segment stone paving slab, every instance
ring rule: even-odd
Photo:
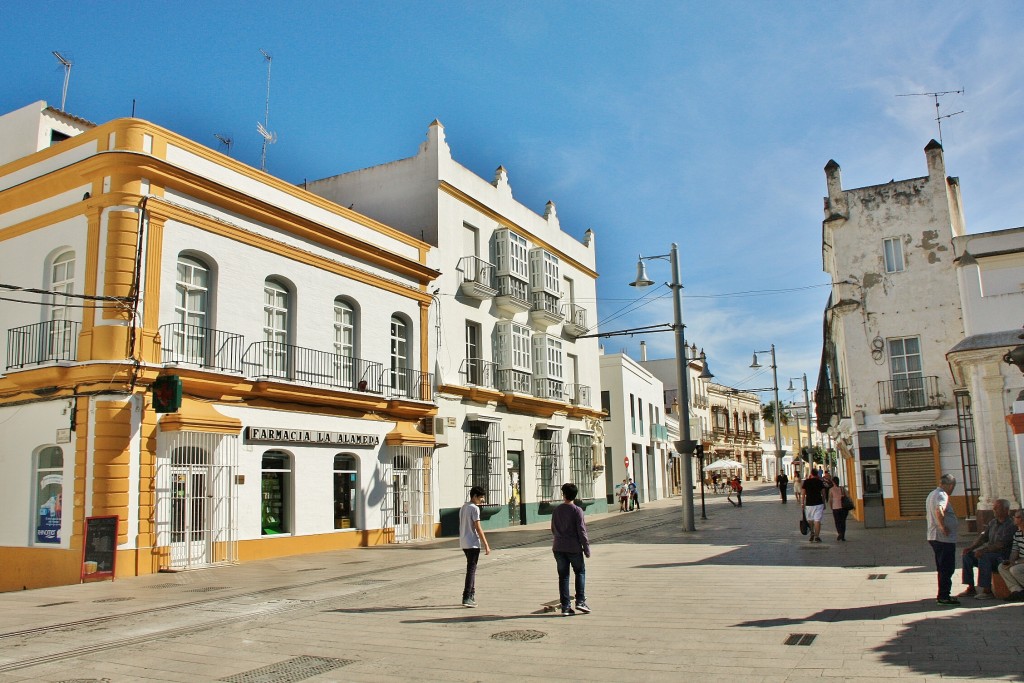
[[[0,595],[0,682],[88,679],[118,681],[211,681],[310,656],[355,661],[303,681],[508,681],[570,679],[653,681],[697,680],[708,681],[1023,680],[1024,643],[1019,634],[1024,605],[967,600],[961,609],[936,606],[931,550],[924,541],[923,522],[899,522],[870,531],[851,521],[845,544],[835,542],[830,518],[823,523],[823,544],[811,544],[797,532],[798,506],[780,504],[773,486],[751,484],[745,492],[743,508],[733,508],[722,498],[708,497],[708,520],[701,520],[698,497],[696,533],[680,531],[679,499],[654,502],[637,512],[587,515],[595,547],[587,569],[588,596],[595,613],[564,618],[549,610],[558,593],[547,528],[542,524],[488,533],[495,552],[480,559],[477,610],[459,606],[464,560],[452,538],[413,546],[359,549],[255,562],[242,565]],[[784,645],[791,634],[815,634],[809,646]]]

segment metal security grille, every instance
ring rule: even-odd
[[[541,502],[557,502],[561,498],[559,490],[562,478],[561,473],[562,451],[559,432],[549,430],[544,432],[544,438],[536,440],[538,476],[538,495],[537,500]]]
[[[971,396],[966,392],[955,392],[958,423],[958,432],[960,444],[962,464],[963,486],[968,516],[974,515],[976,511],[977,501],[980,494],[980,488],[978,482],[978,467],[977,463],[974,425]]]
[[[237,502],[234,485],[237,468],[238,436],[182,431],[160,434],[156,469],[156,546],[170,549],[161,569],[188,569],[237,562]]]
[[[487,493],[487,500],[489,504],[505,499],[505,470],[499,432],[500,423],[496,422],[478,420],[469,423],[465,434],[466,482],[466,496],[472,486],[481,486]]]
[[[572,482],[576,484],[579,490],[578,497],[585,500],[594,498],[594,487],[592,449],[592,434],[580,432],[570,432],[569,439],[571,478]]]
[[[429,539],[433,537],[433,531],[430,492],[430,459],[431,449],[411,446],[397,446],[392,449],[392,460],[389,477],[385,480],[390,481],[387,499],[385,527],[394,528],[394,542],[401,543]]]

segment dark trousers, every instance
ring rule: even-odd
[[[997,570],[999,564],[1008,557],[998,552],[986,553],[979,559],[974,556],[973,552],[963,553],[962,566],[962,582],[969,586],[974,586],[974,569],[978,568],[978,587],[991,590],[992,572]]]
[[[938,581],[938,590],[937,599],[944,599],[950,597],[952,582],[952,576],[955,570],[955,564],[956,544],[930,540],[929,542],[934,552]]]
[[[787,503],[787,488],[789,487],[780,484],[778,488],[779,488],[781,496],[782,503]]]
[[[846,527],[849,510],[841,509],[833,509],[832,513],[834,520],[838,538],[845,540]]]
[[[582,552],[574,553],[558,551],[553,551],[556,562],[559,581],[559,588],[560,606],[564,608],[571,605],[571,596],[569,590],[569,578],[570,566],[575,576],[575,598],[577,603],[585,602],[585,560]]]
[[[638,492],[632,492],[631,496],[630,505],[630,510],[635,509],[640,509],[640,503],[639,499]]]
[[[480,551],[479,547],[478,548],[463,549],[466,556],[467,563],[464,587],[463,595],[463,599],[475,597],[475,580]]]

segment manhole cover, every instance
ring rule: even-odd
[[[544,632],[533,630],[514,630],[510,631],[505,631],[492,634],[491,638],[496,640],[516,642],[520,642],[536,640],[543,638],[546,634]]]
[[[303,680],[324,673],[352,664],[357,660],[305,656],[301,656],[271,665],[259,668],[222,678],[217,680],[232,683],[290,683]]]
[[[135,598],[132,597],[113,597],[109,598],[99,599],[92,601],[95,603],[111,603],[131,600]]]

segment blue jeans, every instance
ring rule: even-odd
[[[949,598],[951,593],[952,577],[955,570],[955,561],[956,545],[952,543],[930,540],[929,543],[932,547],[935,557],[938,582],[938,591],[937,598],[942,599]]]
[[[575,576],[575,599],[577,603],[585,602],[585,564],[583,552],[574,553],[558,551],[553,551],[556,562],[559,580],[559,590],[560,604],[562,608],[569,607],[571,603],[571,597],[569,591],[569,579],[570,565]]]
[[[973,552],[967,552],[962,557],[962,582],[969,586],[974,586],[974,567],[978,568],[978,587],[990,590],[992,573],[998,566],[1001,561],[1005,560],[1009,556],[999,552],[984,553],[980,559],[976,558]]]

